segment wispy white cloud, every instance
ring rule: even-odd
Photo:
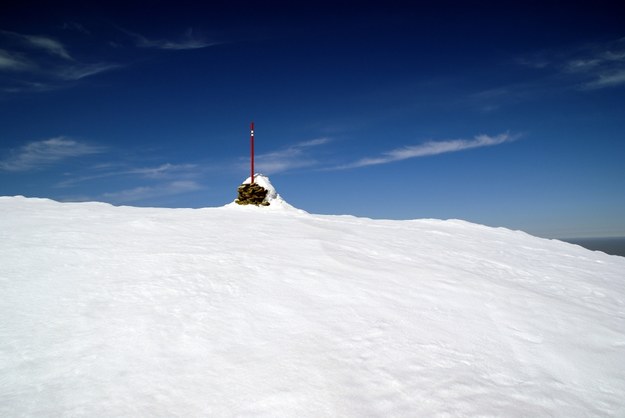
[[[581,58],[570,59],[563,65],[563,70],[570,73],[580,75],[586,78],[581,85],[581,89],[592,90],[621,86],[625,84],[625,39],[621,39],[604,45],[588,45]]]
[[[122,65],[107,63],[96,63],[94,64],[80,64],[61,67],[56,70],[55,75],[65,80],[78,80],[108,71],[120,68]]]
[[[323,145],[328,143],[332,140],[326,137],[320,137],[322,138],[318,138],[306,141],[301,142],[296,145],[296,147],[303,148],[313,147]]]
[[[59,42],[51,38],[41,36],[25,35],[24,37],[27,42],[36,47],[40,48],[44,50],[50,54],[58,56],[67,60],[73,60],[73,59],[66,50],[64,46]]]
[[[592,58],[587,58],[585,59],[574,59],[564,63],[563,69],[568,72],[574,73],[585,72],[592,70],[596,68],[600,65],[602,61],[598,59]]]
[[[104,152],[104,148],[81,142],[61,136],[45,140],[32,142],[20,148],[9,153],[9,156],[0,161],[0,169],[6,171],[27,171],[46,167],[67,159]]]
[[[560,76],[561,80],[576,88],[584,90],[593,90],[620,86],[625,84],[625,38],[602,43],[589,43],[570,48],[563,51],[543,51],[531,57],[519,58],[518,63],[531,68],[549,70]]]
[[[346,169],[363,167],[367,166],[385,164],[408,159],[461,151],[476,148],[493,146],[516,140],[519,136],[510,135],[509,132],[495,136],[483,135],[478,135],[471,139],[459,139],[443,141],[429,141],[422,144],[402,147],[383,153],[381,156],[375,157],[364,158],[354,162],[337,167],[334,169]]]
[[[5,50],[0,49],[0,70],[17,71],[24,71],[32,69],[32,63],[25,59],[9,52]]]
[[[102,73],[117,69],[122,68],[121,64],[104,63],[86,64],[74,62],[63,65],[36,63],[23,62],[27,65],[12,68],[14,71],[22,73],[21,78],[12,80],[10,84],[4,86],[0,86],[0,90],[9,93],[36,92],[41,92],[61,89],[73,85],[74,82]],[[0,56],[0,72],[2,69],[2,59]]]
[[[23,92],[41,92],[74,86],[79,81],[104,73],[122,68],[127,64],[123,62],[111,62],[105,59],[88,62],[82,60],[80,54],[81,48],[77,48],[70,53],[72,43],[66,44],[51,36],[40,34],[34,35],[0,30],[0,65],[0,72],[11,72],[11,76],[0,79],[0,92],[15,94]],[[120,28],[115,29],[126,33],[126,44],[130,43],[133,48],[165,50],[187,50],[205,48],[222,43],[209,40],[190,28],[177,38],[167,39],[154,39]],[[63,24],[59,29],[76,31],[91,42],[99,42],[98,50],[112,52],[111,48],[101,49],[102,45],[115,45],[117,50],[124,44],[97,37],[80,24],[71,22]],[[127,62],[127,56],[121,60]],[[120,57],[119,52],[115,56]]]
[[[266,174],[272,174],[298,168],[310,167],[319,164],[318,160],[309,155],[308,150],[313,147],[321,146],[329,142],[329,138],[319,138],[301,142],[283,149],[267,153],[257,155],[255,158],[255,166],[259,172]]]
[[[0,71],[9,71],[13,73],[12,78],[4,80],[4,85],[0,85],[0,90],[11,93],[49,91],[73,85],[73,82],[121,67],[120,63],[98,62],[86,63],[72,57],[62,43],[50,37],[35,35],[26,35],[14,32],[0,31],[0,39],[6,48],[0,50]]]
[[[48,83],[33,81],[21,80],[17,80],[12,83],[12,85],[8,86],[0,87],[1,90],[8,93],[35,92],[39,92],[50,91],[55,90],[60,88],[60,86]]]
[[[29,35],[8,31],[0,31],[2,34],[30,47],[36,48],[44,51],[49,54],[57,56],[67,60],[73,60],[63,44],[57,40],[47,36]]]
[[[174,180],[189,179],[198,176],[200,172],[196,164],[176,164],[167,163],[154,167],[141,167],[135,168],[121,167],[116,164],[101,164],[97,167],[93,168],[101,171],[95,174],[72,177],[58,183],[56,187],[66,188],[74,186],[80,183],[107,178],[130,176],[135,176],[140,178],[155,179],[165,179]]]
[[[195,172],[197,165],[195,164],[176,164],[166,163],[156,167],[150,167],[138,168],[132,169],[127,171],[128,174],[134,174],[143,176],[149,178],[163,178],[168,177],[175,175],[187,174],[191,172]]]
[[[568,60],[564,63],[563,68],[566,71],[574,73],[583,73],[615,65],[619,66],[625,62],[625,45],[618,45],[621,43],[617,43],[609,47],[615,49],[607,49],[605,50],[598,47],[593,48],[586,52],[586,56],[582,58],[577,58]]]
[[[105,193],[101,196],[106,200],[115,203],[123,203],[134,202],[154,198],[181,194],[200,190],[204,187],[197,182],[190,180],[183,180],[179,181],[174,181],[156,185],[148,186],[143,186],[116,192]]]
[[[537,69],[543,69],[548,67],[551,65],[551,61],[541,56],[542,54],[532,56],[528,57],[517,57],[515,61],[519,64],[523,66],[532,68]]]
[[[532,70],[526,80],[493,87],[467,96],[465,101],[479,110],[485,112],[492,112],[504,106],[541,98],[567,91],[574,91],[583,92],[611,88],[619,88],[625,86],[625,38],[599,43],[588,43],[580,45],[574,45],[558,50],[546,50],[538,51],[514,58],[515,64]]]
[[[123,29],[119,29],[132,37],[137,47],[144,48],[150,48],[166,50],[181,50],[200,49],[220,44],[219,42],[209,41],[194,34],[193,30],[190,28],[178,40],[156,39],[150,39],[140,34]]]
[[[484,113],[489,113],[498,110],[503,106],[522,102],[545,92],[545,86],[538,85],[532,82],[526,82],[507,85],[493,88],[477,92],[468,96],[465,100],[480,111]]]
[[[590,90],[600,89],[604,88],[617,86],[625,84],[625,68],[620,70],[614,71],[607,73],[602,73],[598,74],[594,80],[585,83],[584,88]]]
[[[89,31],[86,27],[79,23],[71,21],[67,21],[69,22],[64,22],[60,27],[65,30],[70,30],[79,32],[85,35],[91,35],[91,31]]]

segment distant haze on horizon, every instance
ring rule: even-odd
[[[451,218],[521,230],[543,237],[566,238],[625,236],[625,33],[621,3],[604,1],[572,5],[559,2],[387,2],[376,5],[347,1],[306,3],[217,1],[201,4],[183,2],[62,4],[9,3],[0,14],[0,195],[21,195],[67,201],[102,201],[118,205],[177,207],[221,206],[235,199],[237,186],[249,175],[249,123],[255,121],[256,171],[270,176],[279,193],[294,206],[316,214],[342,214],[387,219]]]

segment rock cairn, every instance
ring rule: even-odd
[[[270,204],[266,199],[268,191],[260,185],[255,183],[251,184],[241,184],[238,188],[238,198],[234,201],[240,205],[248,205],[250,204],[258,206],[269,206]]]

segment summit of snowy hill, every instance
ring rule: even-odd
[[[625,415],[625,259],[557,241],[537,238],[521,232],[458,221],[425,220],[397,221],[318,215],[260,207],[177,209],[119,207],[96,203],[60,203],[44,199],[2,197],[0,205],[0,416],[222,417],[249,416],[328,417],[464,417],[487,416],[524,417],[621,417]]]

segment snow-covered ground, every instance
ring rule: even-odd
[[[220,208],[176,209],[116,207],[101,203],[66,203],[19,197],[0,197],[0,417],[456,417],[460,416],[543,417],[625,417],[625,259],[553,240],[540,239],[521,232],[451,220],[396,221],[314,215],[292,208],[281,199],[268,207],[228,205]]]

